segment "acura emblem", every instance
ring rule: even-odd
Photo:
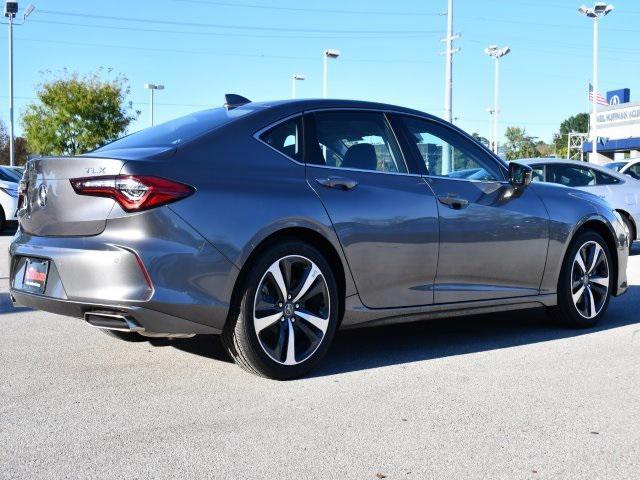
[[[47,200],[47,188],[45,184],[41,184],[39,187],[38,192],[38,203],[41,207],[45,207]]]

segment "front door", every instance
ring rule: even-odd
[[[370,308],[383,308],[427,305],[433,303],[433,285],[436,271],[438,242],[437,205],[433,193],[426,188],[420,175],[409,174],[403,156],[385,114],[373,111],[326,110],[307,114],[305,118],[305,155],[308,183],[321,199],[331,219],[342,246],[363,304]]]
[[[415,117],[404,116],[398,119],[398,124],[403,126],[403,137],[414,147],[413,153],[424,165],[426,187],[436,195],[439,214],[440,243],[434,299],[435,303],[446,303],[537,295],[544,271],[548,244],[548,216],[544,205],[536,193],[534,185],[521,189],[515,189],[505,180],[506,168],[488,152],[460,132],[441,122]]]

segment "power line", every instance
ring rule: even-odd
[[[173,0],[184,3],[233,7],[242,8],[257,9],[283,11],[301,12],[310,13],[327,13],[344,14],[367,15],[382,15],[405,16],[439,16],[439,13],[413,12],[387,11],[372,11],[352,10],[332,9],[289,7],[266,5],[243,3],[235,3],[210,0]]]
[[[145,51],[161,53],[171,53],[220,56],[243,57],[258,58],[303,60],[316,61],[318,57],[304,56],[274,55],[269,54],[249,53],[222,51],[190,50],[171,49],[147,47],[135,47],[128,45],[120,45],[80,42],[19,37],[21,41],[86,47],[97,48],[109,48],[140,51]],[[434,61],[418,61],[407,59],[382,60],[373,58],[369,59],[363,58],[349,58],[342,61],[361,63],[377,63],[394,64],[398,63],[421,64],[433,64],[438,62]]]
[[[200,28],[212,28],[230,30],[266,31],[308,33],[315,33],[358,34],[383,34],[387,35],[402,34],[412,34],[437,33],[440,31],[408,30],[330,30],[303,28],[281,27],[273,27],[238,25],[214,24],[191,22],[182,22],[163,20],[140,18],[89,14],[85,13],[77,13],[43,9],[38,11],[40,14],[70,17],[88,18],[102,20],[111,20],[127,22],[150,24],[184,26]]]
[[[189,31],[177,30],[155,29],[109,25],[104,25],[80,23],[60,21],[51,21],[36,19],[31,20],[31,22],[47,24],[79,27],[97,29],[103,29],[127,31],[147,32],[152,33],[191,35],[200,35],[220,37],[264,38],[273,39],[324,39],[328,38],[339,39],[377,39],[394,40],[401,39],[422,38],[439,35],[442,32],[425,32],[422,34],[413,34],[404,36],[400,35],[366,36],[332,35],[330,37],[326,35],[317,35],[313,36],[305,35],[278,35],[248,34],[228,32]]]

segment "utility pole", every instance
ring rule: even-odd
[[[459,38],[459,35],[453,35],[453,0],[448,0],[448,5],[446,14],[447,18],[447,36],[441,40],[445,43],[445,80],[444,103],[444,119],[451,123],[453,118],[452,109],[452,60],[453,54],[459,51],[459,48],[453,48],[453,40]],[[442,156],[442,174],[446,174],[450,172],[452,168],[452,152],[450,147],[444,149]]]

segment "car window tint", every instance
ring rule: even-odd
[[[297,161],[303,162],[302,147],[302,123],[301,116],[284,122],[263,133],[259,138],[270,146],[287,156]]]
[[[596,177],[596,181],[597,185],[611,185],[620,183],[621,181],[617,178],[605,173],[601,172],[597,170],[594,170]]]
[[[148,128],[139,131],[114,141],[93,151],[102,152],[116,149],[149,147],[178,146],[243,116],[257,111],[249,104],[234,109],[216,108],[197,112]]]
[[[384,115],[376,112],[346,111],[317,112],[312,116],[315,127],[315,145],[310,147],[309,163],[329,166],[333,167],[396,173],[406,173],[407,170],[392,131]]]
[[[469,141],[453,130],[436,123],[412,117],[402,117],[402,121],[409,135],[410,140],[414,141],[426,166],[429,175],[472,180],[494,181],[503,178],[497,165],[482,152],[481,148]]]
[[[636,163],[636,164],[631,165],[624,173],[632,177],[633,178],[640,180],[640,163]]]
[[[548,181],[572,187],[578,187],[591,186],[596,184],[596,178],[593,170],[587,167],[560,164],[558,165],[547,165],[548,177]]]
[[[545,181],[544,172],[544,166],[542,165],[533,165],[532,168],[532,181],[535,182],[543,182]]]

